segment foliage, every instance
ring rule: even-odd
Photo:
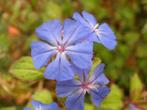
[[[0,0],[0,67],[0,110],[16,110],[22,109],[29,100],[33,97],[44,97],[41,101],[48,102],[52,100],[56,101],[61,100],[56,98],[55,91],[55,82],[49,81],[44,80],[42,76],[44,69],[36,70],[33,65],[30,57],[30,46],[31,42],[35,37],[34,31],[37,26],[46,21],[51,19],[58,18],[62,20],[73,15],[71,14],[75,11],[87,10],[95,15],[99,22],[103,22],[104,21],[111,25],[117,37],[118,41],[117,48],[113,51],[107,51],[103,46],[95,44],[94,49],[94,55],[102,59],[95,59],[94,62],[101,62],[106,64],[106,69],[105,73],[109,78],[112,84],[110,84],[111,88],[111,94],[107,98],[101,105],[100,110],[104,110],[106,106],[111,110],[116,110],[127,109],[127,105],[130,103],[133,103],[140,107],[145,108],[147,101],[146,99],[147,71],[146,67],[147,63],[147,50],[146,52],[147,44],[147,32],[146,9],[146,5],[144,0],[135,0],[131,1],[127,0],[112,1],[112,0],[107,1],[101,0],[35,0]],[[85,99],[87,103],[84,108],[88,110],[97,109],[90,104],[89,103],[89,99]],[[40,92],[44,92],[45,96],[39,96]],[[46,92],[50,87],[51,94]],[[40,86],[40,81],[44,82]],[[58,104],[63,107],[62,103]],[[47,100],[46,97],[51,97]],[[40,98],[35,99],[40,100]]]
[[[43,78],[43,73],[40,71],[42,70],[38,71],[36,70],[33,64],[32,59],[31,57],[24,57],[20,59],[12,65],[10,69],[10,73],[11,73],[18,78],[20,78],[22,80],[30,80],[28,81],[32,80],[35,80]]]
[[[133,101],[136,101],[140,99],[143,89],[143,86],[141,81],[138,75],[139,74],[134,74],[132,78],[131,77],[130,88],[130,94]]]

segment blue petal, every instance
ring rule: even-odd
[[[86,40],[94,42],[101,43],[100,39],[98,38],[100,37],[97,37],[96,33],[92,32],[93,33],[89,34],[88,39]]]
[[[65,104],[67,108],[67,110],[84,110],[84,95],[82,91],[76,91],[76,92],[69,96],[68,97],[66,100]]]
[[[133,104],[129,104],[129,109],[132,110],[140,110]]]
[[[81,69],[77,67],[72,63],[70,64],[72,64],[72,68],[73,68],[75,74],[79,77],[80,81],[85,81],[86,78],[87,80],[89,73],[90,72],[88,72],[90,68],[82,69]],[[86,71],[86,72],[85,73],[85,71]],[[84,74],[84,75],[83,76],[83,74]]]
[[[90,93],[92,97],[92,101],[94,105],[98,107],[107,95],[109,94],[110,90],[108,87],[104,86],[105,87],[101,87],[96,89],[92,89],[90,92]]]
[[[91,67],[92,62],[92,58],[93,54],[92,53],[93,47],[92,43],[88,42],[85,42],[75,45],[67,47],[66,52],[66,53],[71,59],[71,61],[73,64],[81,69],[85,69]]]
[[[98,82],[100,84],[105,85],[109,83],[110,82],[108,78],[103,74],[102,74],[97,78],[96,82]]]
[[[85,20],[88,20],[86,21],[90,24],[89,25],[93,27],[94,26],[98,23],[97,22],[94,16],[91,14],[85,11],[83,11],[82,14]]]
[[[74,72],[71,67],[71,65],[68,61],[62,54],[58,54],[55,60],[48,65],[44,75],[46,79],[47,78],[48,79],[61,81],[73,79],[74,77]]]
[[[90,78],[89,80],[93,82],[98,83],[104,85],[108,84],[109,82],[108,78],[105,76],[103,72],[104,68],[105,65],[103,64],[99,64],[95,69],[93,74]]]
[[[87,39],[89,33],[89,29],[81,25],[80,23],[70,19],[66,19],[64,23],[64,36],[63,41],[66,46],[71,45],[69,44],[74,44],[82,41],[86,39]]]
[[[44,104],[38,101],[33,100],[32,103],[32,104],[34,108],[34,109],[38,109],[41,110],[39,109],[44,110],[60,110],[60,109],[56,103],[46,104]]]
[[[80,81],[84,82],[87,81],[89,74],[89,72],[90,68],[86,68],[88,69],[79,69],[77,72],[78,77],[79,75]],[[76,69],[77,71],[78,67],[77,69],[75,68],[73,68]]]
[[[60,109],[57,104],[58,103],[53,102],[55,103],[47,104],[49,105],[44,105],[43,109],[44,108],[43,110],[60,110]]]
[[[114,34],[107,24],[105,23],[104,23],[100,25],[98,29],[100,33],[99,32],[98,36],[102,44],[107,48],[111,50],[114,49],[117,43],[116,38]]]
[[[46,22],[36,29],[36,33],[39,38],[43,40],[48,42],[49,43],[53,45],[57,45],[57,41],[60,41],[61,40],[61,36],[62,26],[59,20],[51,20],[53,21]]]
[[[115,34],[114,33],[111,29],[107,23],[103,23],[99,26],[98,30],[99,28],[99,31],[104,32],[111,34]],[[112,39],[116,39],[115,35],[109,37]]]
[[[33,109],[27,107],[22,110],[31,110]]]
[[[64,22],[64,35],[63,42],[67,42],[71,37],[72,33],[74,33],[78,26],[78,23],[73,20],[69,19],[66,19]]]
[[[72,92],[76,90],[79,89],[80,85],[79,87],[80,83],[79,81],[72,80],[68,80],[66,81],[57,81],[56,90],[56,92],[57,96],[62,97],[64,97],[70,95],[72,93],[74,93]]]
[[[73,15],[73,18],[77,21],[81,23],[83,25],[87,27],[89,27],[89,25],[81,15],[77,12],[76,11]]]
[[[42,106],[42,103],[38,101],[34,100],[32,100],[32,104],[34,108],[36,108],[40,106],[41,104]]]
[[[47,65],[51,57],[56,53],[55,49],[52,48],[55,48],[46,43],[34,41],[33,43],[32,41],[31,50],[31,54],[33,58],[34,66],[38,69],[44,66],[45,65]]]

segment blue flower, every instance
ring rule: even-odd
[[[38,101],[33,100],[32,102],[33,108],[33,109],[27,107],[22,110],[60,110],[60,109],[56,103],[46,104],[44,104]]]
[[[79,13],[75,12],[73,16],[74,19],[78,21],[86,27],[88,27],[90,31],[88,39],[89,40],[99,43],[103,44],[104,46],[110,50],[114,49],[117,43],[116,40],[116,38],[113,31],[112,31],[108,25],[109,24],[104,23],[103,22],[100,26],[97,22],[94,16],[89,13],[85,11],[83,11],[82,13],[82,17]]]
[[[140,110],[133,104],[129,104],[129,109],[132,110]]]
[[[65,21],[63,26],[60,22],[61,21],[56,20],[50,21],[43,24],[39,27],[36,29],[36,33],[39,38],[44,41],[33,41],[31,47],[31,56],[32,54],[34,64],[37,69],[39,69],[44,66],[47,66],[46,70],[44,74],[45,78],[49,79],[62,81],[65,80],[69,80],[74,78],[74,71],[72,67],[73,66],[78,67],[76,68],[83,69],[91,67],[93,51],[93,46],[91,42],[86,41],[82,41],[80,40],[85,38],[88,32],[87,28],[83,27],[79,22],[72,20],[68,19],[66,20]]]
[[[88,77],[88,72],[90,71],[85,71],[84,69],[84,74],[80,75],[80,80],[75,80],[61,81],[57,81],[56,92],[58,97],[63,97],[67,96],[67,98],[65,104],[68,110],[84,110],[84,98],[86,93],[89,93],[92,97],[92,102],[98,107],[102,101],[108,94],[110,91],[110,89],[106,86],[109,82],[109,81],[106,77],[103,72],[104,66],[104,64],[100,64],[100,65],[96,67],[92,76],[90,77]]]

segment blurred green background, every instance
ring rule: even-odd
[[[21,110],[23,106],[29,105],[28,101],[29,102],[32,98],[47,103],[53,100],[58,102],[61,107],[64,108],[62,103],[64,99],[60,99],[56,97],[55,92],[55,82],[42,79],[42,72],[34,69],[33,65],[30,57],[23,57],[26,56],[30,56],[30,45],[32,40],[37,39],[34,32],[35,28],[44,22],[53,19],[61,19],[62,21],[67,18],[72,17],[72,15],[75,11],[79,11],[85,10],[93,14],[97,19],[99,23],[106,22],[109,24],[116,34],[118,40],[118,44],[115,50],[109,51],[101,45],[95,43],[94,50],[94,56],[101,59],[101,63],[102,62],[106,64],[105,72],[111,81],[110,88],[111,86],[111,93],[103,103],[99,109],[97,109],[92,105],[89,96],[86,100],[85,110],[128,110],[128,104],[133,103],[142,110],[147,110],[147,88],[147,29],[147,0],[0,0],[0,110]],[[29,77],[27,78],[28,74],[34,75],[35,73],[35,78]],[[22,67],[25,65],[25,68]]]

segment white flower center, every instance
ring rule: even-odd
[[[97,35],[101,34],[100,33],[100,30],[99,29],[95,29],[96,36]]]
[[[39,107],[38,107],[34,110],[43,110],[42,106],[40,104]]]
[[[100,87],[100,86],[101,85],[90,82],[82,82],[81,85],[81,87],[84,91],[84,93],[88,92],[92,89],[96,89]]]
[[[94,32],[98,35],[100,34],[100,32],[98,28],[99,26],[99,24],[95,24],[97,25],[93,26],[93,28],[92,28]]]
[[[87,82],[82,82],[81,86],[84,91],[87,92],[91,89],[91,83]]]
[[[61,53],[65,51],[65,49],[63,45],[59,45],[57,48],[57,51]]]

